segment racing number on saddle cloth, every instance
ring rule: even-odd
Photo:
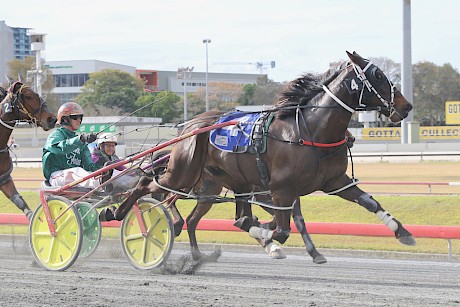
[[[235,153],[242,153],[247,152],[251,144],[251,137],[258,121],[263,115],[263,113],[250,114],[238,112],[235,112],[221,117],[215,124],[236,120],[240,123],[237,125],[232,125],[213,130],[210,133],[210,143],[215,147],[223,151]]]

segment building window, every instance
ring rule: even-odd
[[[55,88],[56,87],[82,87],[89,79],[89,74],[63,74],[61,75],[54,75]]]

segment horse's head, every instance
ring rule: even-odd
[[[11,83],[4,98],[1,103],[1,119],[5,121],[26,120],[31,121],[41,127],[46,131],[54,128],[57,120],[56,116],[51,112],[43,99],[29,87],[19,81]]]
[[[351,53],[347,52],[348,57],[350,58],[355,75],[355,77],[345,80],[346,85],[349,92],[359,97],[359,107],[355,109],[377,110],[389,118],[393,122],[398,122],[406,118],[413,107],[383,72],[375,65],[370,61],[363,58],[355,52]]]

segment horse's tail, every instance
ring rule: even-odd
[[[196,163],[198,160],[200,165],[203,164],[207,154],[207,144],[209,140],[209,133],[201,133],[184,140],[184,145],[188,150],[187,160],[187,164]],[[213,122],[205,121],[198,121],[186,128],[183,132],[190,132],[202,128],[210,126]]]

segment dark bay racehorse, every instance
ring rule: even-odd
[[[394,122],[398,122],[405,118],[412,109],[412,106],[379,68],[356,53],[347,53],[350,60],[337,70],[330,70],[321,75],[308,74],[291,82],[282,94],[273,112],[275,117],[267,131],[267,150],[261,157],[266,167],[269,180],[264,180],[256,164],[256,155],[247,153],[237,154],[222,151],[209,144],[209,133],[198,134],[178,143],[173,148],[166,172],[157,180],[144,176],[133,191],[115,212],[104,212],[108,220],[113,219],[122,220],[137,199],[149,193],[164,192],[164,187],[175,190],[190,191],[205,174],[211,180],[239,194],[251,193],[253,186],[268,186],[272,196],[275,209],[276,230],[271,230],[255,226],[245,228],[252,237],[264,240],[275,240],[283,244],[290,235],[290,216],[294,201],[301,195],[306,195],[318,190],[335,195],[358,204],[375,214],[394,232],[396,238],[402,243],[408,245],[415,245],[415,241],[410,233],[370,195],[360,189],[346,174],[348,162],[344,136],[353,112],[363,110],[378,110]],[[223,113],[211,111],[202,114],[189,122],[183,133],[212,125],[216,117]],[[251,221],[253,216],[249,208],[242,211],[241,218]]]
[[[8,142],[17,120],[21,120],[28,121],[34,124],[42,127],[44,131],[54,128],[57,120],[48,107],[43,99],[29,87],[20,81],[14,81],[10,79],[7,88],[0,87],[1,112],[0,115],[0,190],[30,219],[33,213],[27,204],[17,190],[11,176],[13,165],[9,151]]]

